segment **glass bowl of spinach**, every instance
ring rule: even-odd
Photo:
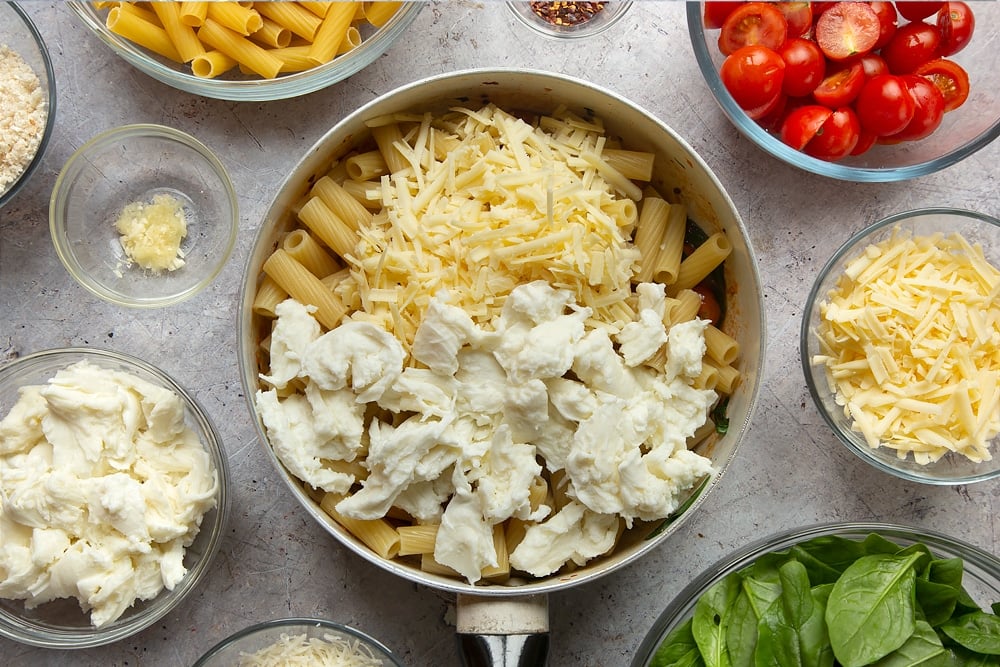
[[[715,563],[688,586],[663,611],[639,647],[631,666],[662,667],[733,665],[803,665],[857,667],[864,665],[1000,665],[1000,560],[992,554],[941,533],[904,526],[875,523],[835,523],[790,530],[754,543]]]

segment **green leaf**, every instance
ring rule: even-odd
[[[951,660],[950,665],[958,667],[1000,667],[1000,656],[990,655],[975,653],[960,646],[951,647]]]
[[[846,569],[859,558],[867,554],[861,542],[837,536],[821,536],[802,543],[791,548],[789,553],[806,566],[809,573],[810,581],[815,585],[835,582]]]
[[[695,606],[692,627],[692,634],[705,662],[706,667],[731,667],[725,643],[727,613],[740,591],[740,577],[727,576],[708,589],[699,599]]]
[[[975,652],[990,655],[1000,655],[1000,617],[980,611],[976,611],[954,618],[941,625],[940,630],[947,636],[958,644]]]
[[[874,663],[873,667],[948,667],[950,660],[949,651],[943,646],[939,637],[932,627],[924,621],[917,621],[914,632],[901,647],[880,660]]]
[[[743,589],[731,607],[726,628],[726,644],[732,667],[754,667],[754,653],[757,643],[759,618],[751,603],[749,594]]]
[[[692,633],[692,620],[689,619],[669,634],[659,646],[650,663],[650,667],[705,667]]]
[[[915,629],[915,572],[913,567],[920,555],[897,556],[885,554],[862,556],[849,567],[833,586],[826,611],[826,619],[835,656],[844,667],[859,667],[872,663],[902,646]]]
[[[961,583],[964,573],[963,561],[959,558],[941,559],[931,561],[926,569],[926,576],[918,578],[916,582],[916,597],[918,605],[923,611],[925,620],[933,627],[937,627],[949,619],[954,614],[962,589]]]
[[[812,614],[803,625],[799,632],[801,656],[804,667],[832,667],[834,663],[834,657],[825,620],[825,613],[827,602],[834,584],[826,584],[818,586],[814,586],[810,592],[813,602]]]

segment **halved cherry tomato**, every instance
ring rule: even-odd
[[[840,2],[823,12],[817,22],[815,33],[818,45],[827,57],[834,60],[844,60],[850,57],[866,53],[872,49],[879,38],[880,24],[878,16],[868,4],[863,2]]]
[[[842,107],[833,111],[810,141],[804,146],[804,152],[819,159],[830,161],[838,160],[849,155],[856,145],[860,136],[860,123],[855,111],[849,107]]]
[[[880,29],[878,38],[872,48],[875,50],[882,48],[893,38],[898,26],[898,15],[895,6],[892,2],[880,1],[874,1],[869,3],[871,7],[878,17]]]
[[[975,20],[970,6],[963,2],[945,2],[937,17],[937,25],[942,37],[940,56],[950,56],[964,48],[974,32]]]
[[[919,21],[932,15],[939,11],[944,2],[933,2],[925,0],[916,0],[914,1],[897,1],[895,4],[899,14],[910,21]]]
[[[853,102],[860,92],[865,83],[866,79],[863,66],[860,61],[854,61],[846,65],[834,68],[813,91],[813,98],[818,103],[833,109],[845,106]]]
[[[813,14],[810,2],[802,2],[783,1],[775,3],[775,6],[785,17],[787,24],[787,38],[798,37],[807,34],[812,27],[813,23]]]
[[[833,112],[828,108],[821,105],[803,105],[795,108],[787,114],[782,124],[780,135],[782,141],[797,150],[802,150],[814,137]]]
[[[900,27],[890,42],[881,50],[881,54],[888,65],[891,72],[895,74],[901,74],[912,73],[921,65],[939,56],[942,41],[940,30],[935,26],[921,22],[912,22]]]
[[[890,73],[888,66],[882,57],[874,53],[870,53],[862,56],[856,61],[861,64],[866,78],[871,78],[877,75]]]
[[[902,78],[895,75],[888,74],[876,76],[866,81],[854,105],[863,129],[880,137],[894,134],[903,130],[912,119],[914,114],[914,103]]]
[[[818,21],[823,12],[835,5],[838,1],[834,0],[835,1],[819,1],[811,2],[814,22]]]
[[[783,93],[781,93],[768,103],[762,107],[752,110],[747,110],[747,115],[756,121],[758,125],[768,132],[775,133],[780,131],[781,123],[788,110],[792,99]],[[802,98],[793,98],[797,100]]]
[[[799,37],[790,37],[778,51],[779,55],[785,63],[783,90],[788,96],[799,97],[809,95],[824,78],[825,70],[825,59],[820,49],[813,41]]]
[[[765,46],[755,44],[739,48],[725,59],[720,71],[722,81],[739,106],[744,109],[754,109],[765,105],[782,92],[785,64],[777,52]]]
[[[945,101],[945,111],[951,111],[961,106],[969,96],[970,88],[969,77],[966,71],[959,65],[953,61],[946,59],[936,59],[919,66],[915,73],[928,79],[941,91]]]
[[[903,130],[887,138],[903,141],[909,141],[918,140],[930,135],[940,124],[944,115],[945,99],[941,92],[930,80],[918,75],[903,75],[903,80],[914,103],[914,116]]]
[[[703,16],[705,28],[710,29],[717,29],[721,28],[725,20],[741,3],[737,1],[723,0],[708,0],[704,1]]]
[[[775,50],[783,44],[787,35],[787,22],[784,16],[772,3],[758,2],[750,2],[738,6],[726,19],[722,27],[718,42],[720,50],[724,55],[729,55],[743,46],[759,44]]]

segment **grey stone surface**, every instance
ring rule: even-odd
[[[313,142],[354,107],[400,85],[425,76],[476,66],[531,67],[563,72],[612,88],[657,115],[689,141],[720,178],[746,221],[761,264],[769,323],[766,366],[760,400],[748,435],[720,488],[670,540],[643,559],[596,582],[551,595],[551,665],[591,667],[626,664],[662,607],[699,571],[734,548],[778,530],[825,520],[885,520],[941,530],[996,553],[1000,487],[996,482],[957,488],[916,485],[880,474],[838,445],[810,402],[798,361],[798,325],[810,283],[823,262],[849,234],[885,215],[914,207],[946,204],[1000,216],[996,165],[1000,159],[997,143],[937,174],[898,184],[847,184],[802,172],[773,159],[745,140],[722,115],[700,77],[687,35],[682,2],[637,3],[621,23],[601,36],[571,44],[551,42],[517,25],[501,2],[430,2],[404,37],[371,67],[326,90],[286,102],[238,103],[197,97],[164,86],[118,59],[59,2],[25,2],[52,51],[59,89],[57,124],[47,155],[30,183],[0,214],[0,360],[57,346],[99,346],[138,355],[169,371],[204,404],[222,433],[233,472],[233,511],[227,536],[207,582],[179,609],[139,635],[105,647],[73,652],[46,651],[0,639],[0,662],[10,665],[183,666],[228,634],[254,622],[293,615],[321,615],[371,632],[412,665],[459,665],[453,633],[452,597],[392,576],[343,549],[296,505],[265,457],[254,430],[239,380],[235,318],[242,276],[256,230],[282,179]],[[48,199],[59,169],[76,148],[99,131],[133,121],[162,123],[190,132],[218,153],[236,184],[242,209],[238,247],[220,277],[198,297],[165,310],[124,310],[98,300],[73,282],[54,253],[47,226]]]

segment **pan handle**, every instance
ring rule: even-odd
[[[456,607],[456,625],[458,641],[464,667],[546,667],[549,641],[548,598],[544,595],[505,597],[493,597],[459,594]]]

